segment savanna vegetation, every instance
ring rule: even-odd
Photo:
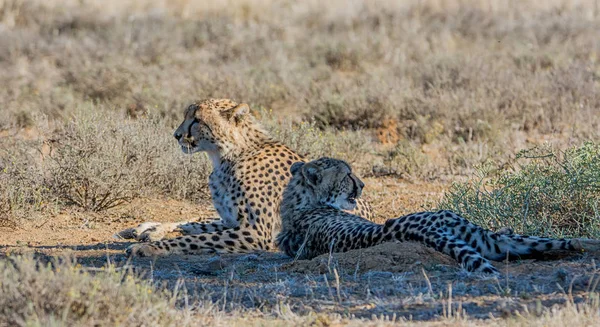
[[[0,0],[0,220],[1,234],[17,230],[26,223],[44,225],[44,217],[85,216],[86,221],[113,222],[113,211],[140,200],[197,204],[210,199],[206,185],[211,166],[205,155],[184,156],[171,135],[186,105],[203,97],[229,98],[249,104],[255,117],[278,139],[312,158],[330,156],[345,159],[368,181],[365,196],[377,201],[392,196],[388,189],[369,189],[369,183],[404,183],[410,185],[441,185],[445,193],[423,206],[453,210],[490,229],[509,226],[517,232],[560,237],[600,237],[600,4],[597,0],[497,1],[490,0],[404,1],[321,1],[245,0],[241,1],[49,0]],[[0,262],[0,325],[283,325],[392,324],[381,317],[364,322],[343,311],[300,310],[277,296],[261,298],[253,309],[215,305],[214,298],[200,296],[181,285],[163,285],[125,264],[96,267],[78,265],[75,259],[9,255],[7,243]],[[590,285],[579,300],[568,296],[561,309],[545,307],[504,319],[474,320],[451,303],[451,294],[442,278],[438,281],[442,296],[433,296],[431,285],[422,284],[427,302],[451,308],[423,325],[498,325],[531,326],[595,325],[598,320],[597,267],[583,269],[591,275]],[[506,284],[491,292],[497,296],[543,296],[547,291],[517,291]],[[409,211],[379,207],[381,217],[399,216]],[[369,300],[376,306],[390,300],[384,291]],[[574,281],[568,268],[557,277],[566,283]],[[142,215],[131,218],[128,225],[148,220]],[[410,290],[412,302],[420,291]]]

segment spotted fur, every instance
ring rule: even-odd
[[[284,193],[281,211],[282,229],[276,240],[277,245],[290,256],[301,259],[309,259],[329,251],[340,252],[373,246],[388,241],[415,241],[423,243],[454,258],[469,271],[489,273],[497,273],[496,269],[488,260],[500,261],[508,256],[512,258],[533,256],[549,250],[596,251],[600,250],[600,241],[585,239],[556,239],[519,235],[513,233],[510,229],[495,233],[480,227],[451,211],[425,212],[415,213],[387,221],[383,224],[377,224],[356,215],[342,211],[355,207],[364,185],[352,172],[350,166],[343,161],[329,158],[322,158],[308,163],[298,162],[291,167],[292,178]]]
[[[281,225],[279,210],[283,191],[290,179],[290,168],[293,163],[305,160],[285,145],[273,140],[253,119],[246,104],[238,104],[230,100],[209,99],[189,106],[185,111],[184,120],[174,133],[184,153],[206,152],[212,161],[213,170],[209,178],[209,186],[213,202],[220,218],[211,222],[145,223],[134,228],[123,231],[119,235],[125,238],[135,238],[142,241],[153,241],[145,244],[135,244],[128,249],[128,253],[142,256],[163,255],[172,253],[189,254],[208,252],[231,253],[239,253],[273,249],[273,238],[279,232]],[[370,217],[373,213],[367,203],[360,202],[356,212]],[[187,235],[171,239],[161,240],[165,234],[176,229]]]

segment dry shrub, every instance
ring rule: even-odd
[[[90,105],[66,125],[58,137],[59,145],[46,168],[48,186],[54,195],[68,204],[74,204],[87,210],[97,211],[110,208],[152,191],[158,191],[176,198],[197,199],[204,197],[207,177],[210,170],[207,160],[200,155],[193,159],[182,154],[176,142],[171,136],[172,130],[153,117],[134,120],[124,118],[121,114],[113,113]]]
[[[52,198],[50,193],[44,182],[40,167],[36,163],[37,160],[36,155],[27,150],[35,149],[38,145],[37,142],[28,142],[20,140],[14,140],[0,139],[0,226],[12,226],[17,222],[17,218],[23,218],[33,211],[38,211],[52,204]]]
[[[53,193],[67,204],[73,204],[87,210],[98,211],[108,209],[126,202],[138,196],[145,181],[138,172],[144,169],[145,157],[137,157],[139,150],[134,148],[132,135],[125,134],[114,126],[107,126],[103,124],[97,124],[98,120],[93,113],[87,117],[91,119],[73,121],[66,126],[58,148],[49,166],[47,182]]]
[[[298,153],[309,158],[315,159],[321,157],[330,157],[339,158],[347,161],[356,166],[356,169],[367,168],[369,164],[367,155],[370,151],[367,145],[371,140],[367,134],[359,131],[339,131],[331,129],[327,129],[323,130],[318,128],[316,122],[307,122],[293,123],[289,121],[284,122],[276,120],[273,116],[263,114],[262,123],[269,131],[272,136],[277,140],[282,142]]]
[[[396,175],[407,179],[424,178],[430,171],[425,167],[426,161],[426,157],[418,146],[408,141],[404,140],[399,142],[390,150],[386,154],[383,161],[384,167],[374,166],[373,169],[373,173],[375,176],[382,175]]]
[[[376,96],[371,96],[360,90],[356,90],[356,96],[348,97],[343,97],[332,95],[327,96],[327,98],[320,101],[318,99],[311,99],[310,102],[316,102],[312,111],[305,118],[314,117],[317,126],[342,129],[369,129],[381,127],[383,122],[389,115],[390,109],[383,98]]]
[[[57,260],[46,265],[30,257],[11,257],[0,260],[0,326],[45,326],[54,325],[58,326],[145,325],[174,325],[184,317],[175,308],[175,298],[171,293],[155,289],[149,282],[134,277],[126,270],[119,272],[110,267],[103,271],[91,273],[70,260],[62,261]]]
[[[113,100],[125,93],[131,93],[130,81],[134,77],[127,73],[127,69],[116,63],[105,66],[79,67],[71,61],[69,70],[66,74],[65,79],[65,84],[77,92],[81,93],[83,99],[88,100],[100,101],[105,100]]]

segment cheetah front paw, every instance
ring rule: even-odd
[[[151,257],[163,255],[167,253],[167,251],[149,243],[143,243],[141,244],[134,244],[130,246],[126,250],[126,255],[129,257],[135,256],[142,257]]]
[[[593,252],[600,252],[600,240],[589,239],[581,238],[571,239],[571,245],[573,246],[574,250],[580,251]]]
[[[129,239],[135,239],[142,242],[148,242],[157,241],[163,239],[165,235],[172,231],[173,227],[168,224],[164,224],[153,222],[148,222],[140,224],[136,227],[126,229],[114,235],[116,238]]]

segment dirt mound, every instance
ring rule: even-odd
[[[380,271],[397,272],[412,271],[423,267],[427,269],[439,265],[457,266],[456,261],[450,257],[424,245],[414,242],[389,242],[373,247],[349,251],[344,253],[333,253],[330,260],[329,254],[325,254],[309,260],[300,260],[283,266],[282,269],[289,272],[304,273],[325,273],[334,267],[341,271],[349,273],[356,271],[358,265],[358,272],[362,273],[368,271]]]

